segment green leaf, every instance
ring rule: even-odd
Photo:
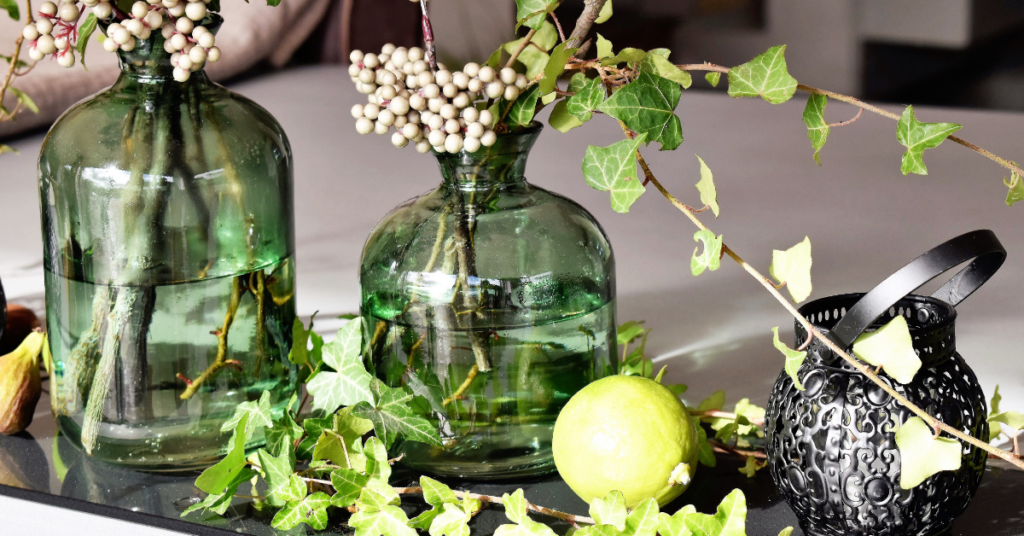
[[[273,455],[279,455],[286,451],[292,452],[294,443],[303,436],[303,428],[297,424],[289,411],[285,411],[281,418],[273,421],[273,425],[265,431],[268,452]]]
[[[19,89],[9,85],[8,90],[12,92],[23,105],[28,109],[34,113],[39,113],[39,109],[35,102],[25,93]]]
[[[657,501],[653,498],[649,498],[634,508],[628,515],[625,521],[625,529],[624,533],[629,536],[655,536],[658,526],[658,519],[659,509]]]
[[[292,332],[293,343],[288,356],[290,362],[300,366],[305,365],[308,361],[308,341],[311,330],[306,330],[300,319],[295,318],[293,323]]]
[[[633,342],[637,338],[644,334],[647,330],[643,327],[644,321],[627,321],[617,327],[617,344],[622,345]]]
[[[484,65],[491,67],[496,70],[500,70],[503,47],[499,47],[495,52],[493,52]]]
[[[730,69],[728,75],[729,86],[728,94],[733,97],[760,97],[773,104],[779,104],[787,101],[794,95],[797,85],[797,80],[788,73],[786,61],[784,57],[786,45],[773,47],[746,63]]]
[[[686,517],[696,512],[696,508],[692,505],[686,505],[674,514],[660,513],[658,517],[658,533],[662,536],[692,536],[692,532],[686,527],[684,521]]]
[[[716,218],[720,215],[720,210],[717,198],[717,191],[713,179],[713,174],[702,158],[696,155],[700,163],[700,170],[701,180],[695,185],[699,192],[701,201],[705,206],[709,206]]]
[[[630,207],[646,190],[637,177],[636,168],[636,151],[647,135],[642,134],[631,140],[622,140],[607,147],[588,146],[582,165],[584,178],[591,187],[600,191],[610,191],[612,208],[617,212],[626,213]]]
[[[647,134],[647,143],[654,141],[660,142],[662,150],[672,150],[678,147],[682,140],[681,122],[674,112],[681,94],[681,89],[679,85],[664,78],[642,71],[634,81],[621,88],[600,105],[597,109],[625,123],[627,127],[639,134]]]
[[[999,422],[992,421],[992,417],[1000,413],[1000,403],[1002,398],[999,392],[999,385],[997,384],[994,391],[990,404],[988,421],[990,428],[988,441],[990,442],[996,439],[1002,433],[1001,426]]]
[[[566,43],[563,42],[555,47],[552,51],[544,69],[544,77],[539,81],[540,93],[541,96],[545,96],[552,92],[556,89],[559,76],[564,72],[566,63],[579,48],[565,48]]]
[[[330,498],[325,492],[317,492],[306,497],[300,502],[291,503],[277,513],[273,519],[271,524],[273,528],[281,530],[290,530],[303,522],[317,530],[322,530],[326,528],[328,519],[326,508],[330,505]]]
[[[512,525],[507,524],[499,526],[494,532],[494,536],[555,536],[554,531],[546,525],[532,520],[527,514],[527,503],[522,489],[518,489],[512,494],[505,493],[502,497],[502,502],[505,507],[506,518],[516,524]]]
[[[773,342],[776,349],[783,353],[785,357],[785,371],[792,379],[797,389],[803,392],[804,388],[799,378],[798,373],[800,367],[803,363],[807,355],[807,351],[800,351],[792,349],[780,341],[778,327],[772,329],[774,337]]]
[[[619,52],[616,56],[602,59],[601,63],[605,66],[615,66],[621,63],[626,63],[635,64],[641,62],[646,57],[647,53],[646,51],[634,48],[625,48]]]
[[[316,444],[324,429],[332,429],[334,422],[334,418],[331,414],[322,418],[308,417],[304,419],[302,425],[304,428],[306,436],[299,445],[296,451],[297,458],[302,459],[311,459]]]
[[[532,29],[539,29],[545,21],[547,12],[558,5],[559,0],[516,0],[517,12],[516,16],[518,23]]]
[[[7,153],[19,154],[21,153],[17,150],[7,145],[1,144],[0,145],[0,154]]]
[[[698,276],[706,270],[716,271],[721,266],[721,260],[723,240],[723,236],[716,236],[711,230],[699,230],[694,235],[694,240],[698,242],[703,242],[704,246],[704,251],[699,256],[700,246],[695,248],[691,260],[691,271],[694,276]]]
[[[278,498],[286,503],[294,503],[301,502],[308,494],[308,488],[304,480],[296,474],[290,474],[284,484],[276,489],[274,493]]]
[[[699,455],[698,459],[701,464],[710,467],[716,467],[717,461],[713,448],[708,441],[706,431],[702,425],[694,424],[698,435]]]
[[[194,504],[182,512],[181,517],[184,517],[193,512],[198,511],[203,511],[208,510],[218,515],[223,515],[231,505],[235,490],[221,494],[208,494],[201,502]]]
[[[812,144],[814,150],[813,159],[821,166],[820,151],[826,143],[830,128],[824,116],[825,110],[827,103],[827,96],[818,94],[811,94],[804,109],[802,119],[808,130],[808,137]]]
[[[273,426],[270,405],[270,392],[265,389],[258,401],[248,401],[240,404],[236,407],[235,412],[232,417],[225,422],[221,427],[221,432],[233,431],[233,438],[236,434],[243,417],[249,417],[246,420],[245,437],[252,437],[257,427],[269,428]]]
[[[333,464],[341,467],[350,468],[352,467],[348,453],[348,446],[342,436],[332,430],[324,430],[317,441],[316,445],[313,452],[312,460],[328,460]]]
[[[749,478],[753,478],[757,471],[767,466],[767,462],[761,462],[751,455],[746,458],[744,467],[739,468],[738,471]]]
[[[331,472],[331,481],[336,493],[331,499],[331,505],[340,508],[345,508],[354,504],[359,497],[364,487],[366,487],[369,481],[369,477],[360,473],[353,469],[340,469]]]
[[[790,526],[785,528],[781,531],[780,532],[778,536],[791,536],[793,532],[794,528]]]
[[[20,20],[20,13],[18,4],[16,0],[0,0],[0,10],[6,10],[10,18],[16,21]]]
[[[430,536],[470,536],[470,529],[468,524],[473,515],[464,511],[460,507],[455,504],[449,503],[442,505],[441,511],[434,519],[429,529]]]
[[[391,466],[388,462],[388,453],[383,443],[376,437],[369,437],[366,442],[363,450],[367,458],[366,469],[366,474],[373,480],[387,483],[392,472]]]
[[[425,502],[436,507],[448,503],[456,504],[459,500],[449,486],[427,476],[420,476],[420,484],[423,489],[423,494]]]
[[[523,65],[526,69],[525,75],[532,80],[543,73],[549,59],[549,55],[545,52],[538,50],[532,46],[526,46],[520,53],[516,60]],[[518,46],[522,39],[505,44],[505,50],[510,54],[514,53]],[[530,42],[537,43],[538,39],[536,35]]]
[[[369,387],[371,376],[366,370],[360,357],[362,334],[362,319],[354,319],[340,329],[335,340],[323,347],[323,361],[336,372],[322,371],[307,384],[307,389],[313,397],[313,408],[332,413],[341,406],[350,406],[362,402],[369,402],[374,399]]]
[[[736,403],[734,411],[738,416],[746,419],[749,422],[745,424],[740,424],[738,432],[741,435],[748,435],[755,433],[760,437],[764,436],[763,430],[758,426],[750,423],[757,421],[763,422],[766,414],[766,409],[750,403],[749,398],[744,398]]]
[[[920,417],[911,417],[896,431],[895,439],[900,455],[900,486],[904,489],[914,488],[936,473],[948,470],[952,471],[961,468],[962,448],[958,440],[947,438],[936,438],[928,425]]]
[[[1024,179],[1019,175],[1012,172],[1009,181],[1004,176],[1004,183],[1009,189],[1005,202],[1008,207],[1012,207],[1016,203],[1024,199]]]
[[[570,114],[567,107],[567,100],[557,102],[549,117],[549,122],[551,126],[560,132],[565,133],[584,124],[578,117]]]
[[[853,344],[853,352],[856,357],[875,366],[881,366],[888,375],[901,384],[909,384],[923,364],[913,348],[913,341],[906,319],[900,315],[895,318],[884,326],[874,331],[860,335]]]
[[[407,440],[436,445],[442,444],[436,429],[430,422],[414,413],[408,404],[413,397],[402,390],[390,388],[375,378],[370,385],[374,398],[374,405],[364,402],[358,403],[353,410],[354,415],[373,421],[375,434],[389,449],[400,434]]]
[[[627,514],[624,497],[622,493],[618,491],[611,491],[603,498],[596,498],[591,501],[589,511],[592,518],[599,524],[614,526],[618,531],[624,531]]]
[[[1015,411],[1008,411],[994,415],[990,418],[990,422],[996,422],[1006,426],[1012,429],[1011,437],[1018,435],[1020,430],[1024,429],[1024,415]]]
[[[574,94],[565,100],[568,112],[583,122],[589,121],[592,117],[594,111],[605,99],[606,94],[604,86],[600,78],[587,79],[583,73],[578,73],[571,79],[569,90]]]
[[[364,488],[357,504],[359,510],[350,517],[348,524],[356,529],[355,536],[416,536],[415,530],[409,526],[409,521],[407,516],[400,507],[389,504],[385,498],[368,488]]]
[[[667,57],[653,51],[650,51],[640,63],[640,69],[677,83],[685,89],[688,89],[692,83],[691,75],[687,72],[680,69],[670,62]]]
[[[702,401],[697,407],[697,411],[721,410],[725,404],[726,398],[726,394],[724,390],[718,390]]]
[[[597,59],[602,59],[612,57],[613,53],[613,46],[612,42],[606,39],[601,35],[601,34],[597,33]]]
[[[706,81],[713,87],[717,87],[720,81],[721,76],[721,72],[708,72],[705,76]]]
[[[611,18],[613,14],[612,0],[607,0],[603,6],[594,22],[597,24],[601,24],[605,22]]]
[[[255,473],[247,469],[246,465],[245,444],[250,436],[243,431],[247,429],[247,422],[250,414],[244,414],[238,423],[238,428],[244,432],[234,434],[231,448],[225,457],[215,465],[206,469],[196,480],[195,485],[201,490],[210,494],[222,494],[234,482],[247,473],[249,479]]]
[[[726,496],[719,505],[715,516],[695,512],[685,517],[685,524],[692,532],[693,536],[746,536],[745,525],[747,510],[744,494],[741,490],[735,489]]]
[[[536,111],[537,101],[540,95],[540,86],[535,84],[527,89],[514,101],[506,118],[507,125],[512,128],[526,127],[530,124]]]
[[[27,63],[19,59],[16,63],[15,67],[19,69],[23,68],[28,67]],[[0,54],[0,59],[7,63],[9,65],[12,60],[11,56]]]
[[[263,478],[267,483],[268,487],[267,495],[271,506],[280,507],[285,505],[286,501],[277,496],[278,492],[290,484],[290,479],[294,473],[295,461],[290,451],[284,453],[279,456],[273,456],[264,449],[257,450],[257,456]]]
[[[926,175],[927,169],[923,161],[923,151],[939,146],[947,137],[960,129],[962,125],[951,123],[927,123],[919,122],[916,118],[912,106],[908,106],[904,111],[897,125],[897,140],[908,149],[902,157],[901,171],[905,175],[912,173]]]
[[[87,70],[85,59],[85,52],[89,39],[96,29],[98,20],[94,13],[90,13],[79,27],[79,35],[76,47],[81,58],[82,67]]]
[[[811,274],[812,261],[810,237],[806,237],[803,241],[785,251],[773,250],[773,261],[768,273],[782,284],[786,284],[792,297],[797,304],[808,298],[812,291]]]

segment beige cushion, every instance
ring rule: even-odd
[[[243,72],[264,60],[276,68],[285,64],[313,30],[328,8],[331,0],[286,0],[276,7],[271,7],[258,0],[247,3],[235,0],[227,0],[222,3],[222,12],[225,22],[217,36],[217,45],[222,51],[220,62],[208,64],[207,71],[214,80],[222,80]],[[68,70],[61,67],[54,61],[45,58],[27,75],[16,80],[14,85],[29,95],[40,108],[39,115],[23,109],[16,117],[16,121],[0,123],[0,139],[28,129],[49,125],[68,107],[112,84],[119,74],[116,55],[106,52],[95,39],[95,34],[86,51],[87,72],[80,64]],[[13,21],[4,14],[0,18],[0,54],[10,54],[13,50],[13,42],[23,29],[24,22]],[[13,110],[14,100],[9,93],[3,103]],[[23,48],[21,58],[29,62],[27,51]]]

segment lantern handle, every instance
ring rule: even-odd
[[[883,281],[853,305],[829,333],[829,337],[842,348],[846,348],[881,316],[899,301],[933,279],[967,261],[973,261],[955,275],[931,296],[946,302],[955,307],[979,288],[1000,269],[1006,257],[1006,251],[991,230],[977,230],[954,238],[923,254]]]

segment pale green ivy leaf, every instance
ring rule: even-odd
[[[936,473],[943,471],[952,471],[960,469],[962,457],[962,447],[957,439],[935,437],[930,427],[920,417],[911,417],[896,431],[895,439],[900,455],[900,486],[904,489],[914,488]]]
[[[989,438],[988,441],[992,441],[999,437],[1002,432],[1000,423],[992,420],[992,417],[1000,413],[1000,405],[1002,398],[999,392],[999,385],[997,384],[990,402],[988,421],[990,428]]]
[[[256,474],[247,468],[247,462],[245,452],[245,445],[249,438],[245,432],[250,414],[245,414],[239,420],[236,431],[241,429],[242,433],[235,433],[230,444],[231,448],[225,457],[215,465],[206,469],[195,481],[196,487],[209,494],[221,494],[234,483],[244,481]]]
[[[1024,430],[1024,415],[1015,411],[1007,411],[992,416],[989,420],[1006,426],[1012,430],[1011,436],[1015,436],[1022,430]]]
[[[701,412],[712,410],[721,410],[726,402],[726,394],[724,390],[717,390],[705,399],[698,405],[697,410]]]
[[[627,321],[617,327],[617,344],[622,345],[631,343],[646,332],[647,330],[643,327],[644,321]]]
[[[923,364],[913,348],[913,341],[907,321],[902,315],[898,315],[884,326],[874,331],[860,335],[853,344],[853,352],[856,357],[874,366],[881,366],[888,375],[901,384],[909,384]]]
[[[388,462],[388,456],[386,448],[381,440],[376,437],[371,437],[366,440],[363,451],[367,458],[366,467],[366,473],[372,480],[376,480],[386,484],[388,481],[392,472],[391,466]]]
[[[812,263],[811,244],[808,236],[803,241],[785,251],[773,250],[773,260],[768,273],[782,284],[786,284],[792,297],[797,304],[808,298],[812,291],[811,272]]]
[[[363,402],[373,402],[373,394],[369,387],[371,376],[366,370],[360,357],[362,334],[362,320],[358,318],[348,322],[339,331],[335,340],[323,347],[323,361],[336,372],[324,370],[315,376],[306,386],[313,398],[313,407],[331,413],[343,406],[350,406]]]
[[[370,420],[374,425],[374,430],[378,438],[383,441],[386,448],[390,447],[400,434],[407,440],[440,446],[442,444],[436,428],[430,422],[414,413],[409,404],[413,396],[400,389],[391,389],[375,378],[370,385],[374,398],[374,405],[362,401],[354,407],[353,412],[356,416]]]
[[[947,137],[962,128],[962,125],[951,123],[924,123],[917,120],[914,113],[913,106],[908,106],[904,111],[897,125],[897,140],[907,148],[902,158],[901,170],[904,175],[911,173],[926,175],[927,169],[923,161],[923,152],[927,149],[934,148],[941,144]]]
[[[612,0],[607,0],[603,6],[594,22],[597,24],[601,24],[605,22],[611,18],[613,14]]]
[[[637,64],[643,60],[646,56],[647,52],[643,50],[634,48],[626,48],[621,50],[618,54],[612,57],[602,59],[601,63],[605,66],[615,66],[621,63]]]
[[[710,207],[716,219],[720,213],[720,208],[717,199],[717,190],[713,178],[713,174],[702,158],[696,154],[700,164],[700,170],[701,180],[695,185],[700,194],[701,202],[705,205]]]
[[[796,388],[802,392],[804,388],[798,376],[799,369],[806,358],[808,352],[795,350],[782,343],[779,337],[779,328],[775,327],[772,331],[774,336],[773,343],[776,349],[783,353],[785,357],[785,371],[792,379]]]
[[[613,46],[612,42],[608,40],[598,33],[597,36],[597,59],[609,58],[613,56]]]
[[[583,122],[589,121],[592,117],[594,111],[605,99],[605,89],[600,78],[587,79],[583,73],[578,73],[570,80],[569,91],[574,94],[565,100],[568,112]]]
[[[698,276],[706,270],[715,271],[721,266],[721,259],[723,240],[723,236],[716,236],[711,230],[699,230],[694,235],[694,240],[698,242],[703,242],[703,253],[697,254],[701,249],[699,245],[694,251],[691,260],[691,271],[694,276]]]
[[[761,462],[752,456],[748,456],[745,461],[745,465],[737,470],[749,478],[753,478],[757,471],[767,466],[767,462]]]
[[[645,189],[637,177],[636,151],[647,136],[642,134],[631,140],[622,140],[607,147],[588,146],[582,165],[583,174],[586,181],[591,187],[600,191],[610,191],[612,208],[618,212],[627,212],[632,204],[644,193]]]
[[[559,4],[559,0],[516,0],[517,12],[516,16],[518,23],[532,29],[539,29],[545,21],[547,12],[552,8]]]
[[[273,426],[273,423],[270,406],[270,391],[264,390],[259,400],[243,402],[237,406],[233,415],[221,427],[221,432],[233,431],[233,438],[243,417],[248,417],[245,432],[246,437],[251,437],[257,428],[269,428]]]
[[[698,459],[701,464],[710,467],[716,467],[717,461],[713,448],[708,441],[706,431],[703,426],[695,423],[695,429],[697,430],[699,451],[698,449]]]
[[[674,514],[660,513],[658,517],[658,533],[662,536],[692,536],[692,532],[685,525],[685,518],[690,515],[696,512],[696,508],[692,505],[686,505]]]
[[[729,86],[728,94],[733,97],[760,97],[773,104],[779,104],[787,101],[794,95],[797,85],[797,80],[789,74],[784,56],[786,45],[773,47],[746,63],[730,69],[728,75]]]
[[[781,530],[778,536],[791,536],[794,530],[792,526],[784,528],[782,531]]]
[[[316,530],[324,530],[327,525],[328,517],[326,509],[330,504],[330,498],[325,492],[317,492],[306,497],[302,501],[289,504],[277,513],[271,523],[272,527],[281,530],[290,530],[300,524],[305,523]]]
[[[819,166],[821,165],[820,152],[826,142],[830,128],[824,116],[825,110],[827,103],[827,96],[818,94],[811,94],[804,109],[802,119],[808,130],[808,137],[812,144],[814,151],[813,157],[815,161]]]
[[[557,103],[553,109],[549,117],[549,124],[554,128],[560,132],[565,133],[573,129],[583,125],[583,121],[569,112],[566,99]]]
[[[34,113],[38,114],[39,110],[38,105],[23,91],[13,86],[9,86],[8,89],[26,108]]]
[[[540,96],[547,96],[556,89],[559,76],[564,72],[566,63],[579,48],[566,48],[564,42],[555,47],[551,52],[547,63],[544,69],[544,76],[539,82]]]
[[[721,72],[708,72],[705,76],[705,80],[713,87],[717,87],[720,81],[721,76]]]
[[[1004,183],[1008,189],[1007,197],[1005,202],[1008,207],[1012,207],[1016,203],[1024,199],[1024,179],[1016,173],[1011,173],[1010,179],[1004,178]]]
[[[369,477],[352,469],[339,469],[331,473],[331,482],[336,492],[331,499],[331,504],[336,507],[341,508],[345,508],[354,504],[359,497],[363,489],[369,482]]]
[[[404,511],[398,506],[389,505],[381,508],[369,508],[359,510],[350,517],[348,524],[356,529],[355,536],[416,536],[416,531],[410,527],[408,518]]]
[[[692,78],[689,73],[678,68],[667,59],[667,55],[663,55],[651,50],[640,63],[640,68],[666,79],[675,82],[685,89],[688,89],[692,83]]]
[[[596,498],[591,501],[589,508],[589,512],[591,516],[598,524],[614,526],[618,531],[624,531],[627,514],[624,497],[622,493],[618,491],[611,491],[603,498]]]
[[[634,81],[619,89],[599,105],[597,109],[626,124],[628,128],[639,134],[647,134],[646,144],[657,140],[661,145],[661,150],[675,150],[683,140],[680,120],[674,113],[682,91],[679,84],[647,72],[641,72]]]
[[[278,492],[290,484],[290,479],[294,472],[295,462],[290,449],[279,456],[274,456],[264,449],[258,449],[257,454],[262,475],[268,486],[267,495],[271,506],[282,507],[287,501],[278,496]]]
[[[434,518],[428,531],[431,536],[470,536],[470,529],[468,524],[472,517],[470,513],[465,512],[456,504],[447,503],[442,505],[441,512]]]
[[[449,503],[454,504],[460,502],[450,487],[436,480],[426,476],[420,476],[420,484],[423,489],[423,494],[425,502],[435,507]]]
[[[715,515],[709,515],[696,512],[686,516],[684,521],[687,528],[692,531],[693,536],[746,536],[745,527],[747,509],[744,495],[741,490],[735,489],[726,496],[719,505]]]
[[[629,536],[655,536],[658,528],[658,519],[659,509],[657,501],[653,498],[649,498],[638,505],[627,515],[625,522],[625,529],[624,533]]]

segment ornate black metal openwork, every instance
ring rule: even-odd
[[[797,374],[806,390],[800,392],[786,373],[781,373],[771,394],[766,417],[767,450],[770,473],[809,536],[930,536],[948,533],[954,519],[964,511],[976,490],[986,465],[986,452],[964,443],[961,469],[938,473],[910,491],[899,486],[901,456],[895,443],[895,430],[913,413],[815,339],[808,347],[808,357]],[[834,296],[809,302],[799,312],[840,347],[848,348],[860,333],[876,329],[901,314],[906,319],[923,366],[911,383],[903,386],[882,373],[881,378],[905,397],[949,425],[979,438],[988,438],[986,399],[975,375],[955,349],[955,306],[979,287],[999,268],[1006,254],[990,231],[978,231],[952,240],[917,259],[869,293]],[[935,294],[944,298],[905,295],[948,269],[970,259],[976,259]],[[807,333],[797,321],[795,343],[800,346],[806,339]]]

